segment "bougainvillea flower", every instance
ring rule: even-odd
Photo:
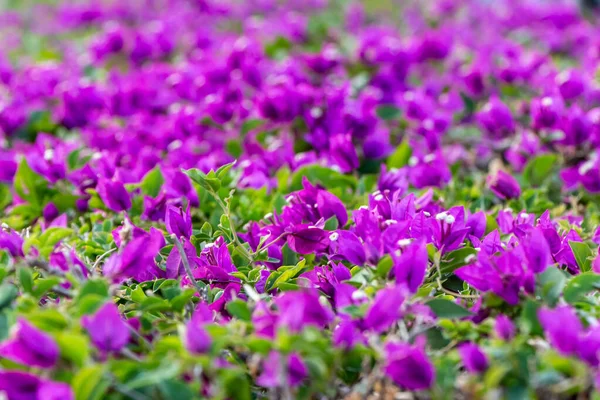
[[[366,260],[366,254],[361,242],[355,234],[346,230],[338,230],[333,232],[329,235],[330,245],[330,249],[333,254],[331,258],[335,261],[339,259],[348,261],[354,265],[363,266]]]
[[[90,336],[94,345],[103,353],[118,352],[127,344],[130,338],[130,332],[129,327],[126,322],[122,318],[116,305],[112,303],[107,303],[96,311],[96,313],[90,316],[85,316],[82,320],[82,324]]]
[[[186,325],[185,338],[185,342],[187,350],[196,354],[202,354],[207,352],[210,348],[212,341],[212,339],[204,327],[205,324],[212,322],[213,319],[212,312],[205,303],[199,303],[191,319]]]
[[[18,371],[0,371],[0,393],[5,393],[7,397],[12,400],[30,400],[34,399],[39,400],[72,400],[75,398],[72,390],[67,384],[59,382],[55,382],[41,379],[35,375],[26,372]]]
[[[271,351],[263,363],[263,370],[261,374],[257,379],[258,385],[269,388],[280,387],[284,385],[288,385],[293,388],[301,384],[304,379],[308,376],[308,369],[298,354],[292,352],[288,357],[277,352]],[[284,373],[282,375],[282,369],[284,369]],[[283,363],[286,367],[282,366]]]
[[[420,390],[429,388],[433,383],[435,379],[435,370],[432,364],[426,355],[421,345],[410,346],[409,344],[391,342],[386,344],[385,348],[386,360],[384,368],[385,374],[396,384],[408,390]]]
[[[316,226],[310,225],[299,225],[292,228],[287,238],[287,243],[292,250],[300,254],[309,254],[324,251],[328,246],[330,241],[328,232]]]
[[[579,347],[579,336],[583,329],[580,321],[574,310],[568,306],[560,306],[554,309],[542,308],[538,311],[538,316],[540,323],[543,328],[545,333],[549,340],[556,349],[563,354],[568,355],[575,353]]]
[[[520,290],[525,287],[528,282],[528,275],[523,268],[521,261],[513,252],[507,252],[495,257],[490,257],[484,252],[480,252],[476,263],[462,267],[456,270],[455,274],[468,283],[480,291],[491,291],[502,298],[508,303],[512,305],[518,304]]]
[[[423,282],[426,274],[428,263],[428,253],[424,242],[413,242],[401,250],[401,254],[399,256],[392,252],[393,265],[393,269],[397,284],[404,285],[410,293],[415,293]]]
[[[503,314],[496,317],[495,327],[495,331],[497,336],[502,339],[506,341],[510,341],[514,336],[516,332],[516,328],[510,318]]]
[[[499,139],[512,135],[515,131],[515,123],[510,110],[507,105],[497,98],[495,96],[486,104],[478,115],[479,121],[482,126],[492,138]]]
[[[310,325],[322,328],[329,324],[333,318],[333,312],[329,309],[320,303],[318,293],[313,290],[305,290],[297,292],[287,292],[276,299],[275,303],[279,311],[278,325],[287,327],[291,332],[300,332],[304,326]]]
[[[52,368],[57,362],[59,358],[59,347],[51,336],[35,327],[23,319],[19,319],[11,332],[10,338],[0,344],[0,356],[4,357],[13,361],[19,363],[32,367],[47,368]]]
[[[22,249],[24,241],[22,237],[16,232],[12,231],[7,231],[3,229],[0,229],[0,248],[8,251],[11,256],[16,257],[20,257],[25,256]]]
[[[184,214],[182,208],[178,209],[173,206],[168,207],[166,212],[165,223],[167,230],[170,234],[175,234],[179,238],[184,237],[189,238],[192,234],[192,224],[189,204]]]
[[[132,240],[123,248],[121,253],[111,256],[104,265],[103,271],[105,275],[117,281],[121,281],[132,277],[140,281],[153,276],[162,276],[162,270],[157,269],[154,258],[164,244],[164,237],[159,231],[151,230],[152,231]]]
[[[489,364],[486,356],[481,349],[481,348],[474,343],[470,342],[461,344],[458,348],[458,351],[461,357],[463,364],[467,370],[471,373],[481,373],[486,371]]]
[[[515,178],[511,175],[500,169],[496,174],[489,176],[487,181],[490,189],[499,198],[503,200],[517,198],[520,196],[521,192],[520,186]]]
[[[399,286],[392,286],[380,290],[376,295],[371,306],[367,311],[364,320],[365,327],[379,333],[383,332],[390,328],[393,324],[397,322],[401,315],[401,307],[405,299],[402,288]]]
[[[37,399],[42,400],[74,400],[75,398],[73,391],[69,385],[65,383],[60,382],[48,381],[43,381],[37,391]]]
[[[131,206],[131,197],[121,182],[111,180],[103,179],[98,182],[96,189],[100,197],[106,206],[111,210],[117,212],[128,210]]]

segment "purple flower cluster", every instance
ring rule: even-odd
[[[0,356],[8,362],[0,373],[0,390],[10,399],[72,399],[88,392],[80,387],[92,370],[98,374],[97,397],[173,397],[188,390],[208,398],[278,398],[355,395],[390,384],[398,390],[421,391],[440,397],[456,379],[462,398],[484,398],[492,384],[515,393],[529,393],[530,386],[566,376],[561,395],[592,390],[592,375],[598,376],[600,343],[596,289],[600,284],[598,194],[600,190],[600,86],[597,81],[600,42],[595,9],[580,10],[566,1],[484,2],[480,0],[408,2],[393,10],[377,10],[385,2],[164,0],[119,2],[89,1],[37,4],[20,11],[0,11],[0,323]],[[548,346],[557,351],[538,360]]]

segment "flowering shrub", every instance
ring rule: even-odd
[[[10,400],[108,399],[511,398],[597,398],[600,385],[600,156],[600,85],[597,78],[600,49],[596,10],[565,1],[378,1],[296,0],[278,1],[164,0],[9,2],[0,16],[0,391]]]

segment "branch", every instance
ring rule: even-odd
[[[206,290],[198,284],[192,273],[188,258],[185,252],[183,245],[179,239],[175,234],[172,234],[171,237],[173,239],[176,246],[180,254],[181,260],[183,264],[184,268],[189,279],[196,289],[201,298],[204,302],[208,301]]]

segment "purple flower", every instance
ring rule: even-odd
[[[275,337],[275,328],[277,321],[277,315],[274,314],[266,303],[260,300],[257,304],[252,315],[252,324],[253,324],[255,333],[260,336],[266,337],[271,339]]]
[[[480,252],[476,263],[459,268],[454,272],[457,276],[475,288],[481,291],[491,291],[502,298],[510,305],[516,305],[519,301],[519,292],[529,283],[529,276],[523,268],[521,261],[514,252],[507,252],[495,257],[491,257],[484,251]]]
[[[533,126],[535,129],[550,128],[555,128],[558,124],[563,111],[564,106],[562,100],[559,98],[555,98],[547,96],[540,99],[536,99],[532,100],[531,109],[531,118],[533,122]]]
[[[463,363],[468,372],[476,374],[484,372],[488,367],[488,361],[486,356],[477,344],[471,342],[467,342],[460,345],[458,351],[462,359]]]
[[[516,328],[510,318],[505,315],[501,314],[496,318],[495,327],[495,331],[497,336],[503,340],[510,341],[514,337]]]
[[[301,254],[310,254],[324,251],[329,246],[329,233],[320,228],[310,225],[301,224],[293,227],[290,231],[290,233],[287,237],[287,242],[290,248],[295,252]]]
[[[407,344],[399,343],[387,343],[385,347],[386,359],[384,369],[385,374],[397,385],[408,390],[421,390],[430,388],[435,379],[435,371],[433,365],[427,357],[422,347],[418,345],[412,347]]]
[[[158,229],[151,228],[150,233],[143,232],[141,236],[137,237],[132,240],[125,246],[120,254],[116,254],[110,257],[103,266],[103,271],[104,275],[116,281],[122,281],[131,278],[133,278],[141,282],[162,275],[163,271],[156,266],[154,259],[164,244],[164,238]]]
[[[199,303],[191,319],[186,325],[185,340],[186,348],[191,352],[197,354],[202,354],[207,352],[210,348],[212,341],[212,339],[204,327],[208,323],[212,322],[213,318],[212,312],[207,305],[203,303]]]
[[[122,318],[116,305],[112,303],[106,303],[92,315],[83,317],[82,322],[83,327],[88,331],[94,345],[103,353],[118,352],[128,343],[130,337],[130,333],[128,325]]]
[[[10,338],[0,344],[0,356],[7,358],[15,362],[23,364],[32,367],[47,368],[51,368],[55,366],[59,357],[59,347],[51,336],[38,329],[25,320],[19,319],[12,332]]]
[[[355,234],[346,230],[340,230],[333,232],[329,235],[331,252],[333,253],[331,259],[336,260],[340,259],[348,261],[355,265],[361,266],[365,264],[366,260],[366,254],[363,245]]]
[[[26,372],[16,371],[0,371],[0,393],[4,393],[9,400],[73,400],[74,396],[73,392],[69,386],[65,383],[43,380],[35,375]]]
[[[60,382],[47,381],[43,381],[37,391],[37,400],[74,400],[75,398],[74,394],[71,388],[68,384]]]
[[[15,231],[6,231],[0,228],[0,249],[7,250],[10,255],[14,257],[23,257],[24,255],[22,247],[24,242],[23,238]]]
[[[508,106],[496,97],[494,97],[486,104],[478,115],[480,123],[490,136],[492,138],[497,139],[501,139],[511,135],[515,132],[515,122]]]
[[[518,198],[521,194],[521,190],[519,185],[516,179],[512,176],[500,169],[496,174],[488,176],[487,182],[490,189],[496,196],[503,200]]]
[[[330,149],[329,154],[333,163],[339,167],[342,172],[347,173],[359,167],[359,162],[356,150],[351,140],[351,135],[347,134],[343,135],[339,134],[331,137],[330,140]]]
[[[428,264],[428,253],[424,242],[413,242],[403,249],[401,254],[399,256],[394,252],[392,254],[394,274],[395,274],[396,282],[399,284],[405,285],[411,293],[415,293],[424,280]]]
[[[549,245],[541,229],[536,228],[531,230],[531,232],[524,244],[524,250],[528,263],[528,265],[532,272],[537,273],[543,272],[547,267],[553,263]]]
[[[298,354],[292,353],[287,357],[275,351],[271,351],[263,364],[263,371],[257,379],[258,385],[269,388],[279,387],[284,385],[288,385],[293,388],[299,386],[308,375],[308,369]]]
[[[100,179],[96,188],[98,194],[106,206],[111,210],[115,212],[127,211],[131,206],[131,199],[122,182],[104,179]]]
[[[42,382],[40,378],[32,374],[18,371],[0,371],[0,392],[4,392],[9,399],[14,400],[33,400],[37,399],[38,391],[42,385]]]
[[[348,319],[341,322],[336,328],[333,333],[333,342],[335,346],[340,347],[346,349],[350,349],[357,344],[361,343],[365,344],[365,338],[363,334],[358,327],[358,323]]]
[[[427,221],[432,240],[436,247],[446,253],[461,247],[465,239],[466,235],[470,232],[470,228],[465,226],[464,208],[458,206],[437,214],[432,218]]]
[[[278,325],[287,327],[291,332],[298,332],[302,330],[304,326],[311,325],[322,328],[329,324],[333,318],[333,312],[320,303],[318,292],[311,290],[306,290],[295,292],[286,292],[274,301],[279,311]]]
[[[578,356],[590,365],[597,368],[600,363],[600,326],[596,325],[597,326],[590,327],[586,333],[580,336],[579,341]]]
[[[179,238],[183,237],[188,238],[192,235],[192,224],[190,210],[189,204],[185,212],[180,208],[179,209],[173,206],[169,206],[166,212],[165,224],[168,232],[171,234],[174,234]]]
[[[367,328],[379,333],[383,332],[390,328],[400,317],[401,307],[405,299],[400,286],[391,286],[378,291],[373,301],[364,318],[364,326]]]
[[[585,84],[583,78],[580,73],[574,70],[568,70],[564,71],[557,75],[555,80],[561,95],[565,101],[572,100],[580,96],[585,90]]]
[[[566,306],[560,306],[554,309],[542,308],[538,311],[538,318],[550,343],[561,353],[567,355],[573,354],[578,350],[579,344],[579,336],[582,331],[582,325],[573,308]]]

